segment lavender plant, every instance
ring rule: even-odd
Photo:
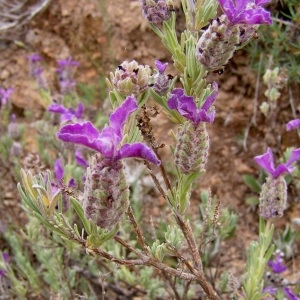
[[[73,67],[79,67],[71,58],[60,62],[58,70],[61,101],[57,103],[48,103],[53,98],[43,77],[39,57],[31,57],[32,73],[41,88],[45,93],[49,111],[61,115],[57,139],[67,145],[54,167],[56,178],[55,185],[51,178],[51,172],[34,176],[26,170],[21,170],[22,182],[17,186],[24,205],[49,231],[54,233],[71,248],[72,241],[85,249],[87,254],[105,259],[119,266],[117,274],[132,284],[137,280],[127,267],[143,267],[141,282],[151,291],[151,298],[155,295],[153,287],[160,286],[148,278],[155,267],[171,288],[170,297],[177,299],[188,299],[193,287],[197,292],[196,298],[221,299],[217,285],[209,280],[203,264],[208,242],[213,240],[221,226],[225,226],[227,230],[219,230],[224,237],[233,233],[236,216],[220,209],[220,202],[213,202],[210,195],[201,208],[204,216],[201,230],[197,236],[193,222],[189,220],[188,211],[192,200],[191,196],[193,185],[204,174],[209,152],[209,136],[205,124],[213,123],[216,112],[214,105],[218,95],[218,86],[216,82],[208,83],[206,79],[208,72],[224,73],[226,65],[238,49],[246,45],[255,35],[259,25],[273,23],[270,14],[263,6],[270,0],[235,0],[201,1],[181,0],[186,20],[186,29],[178,40],[176,32],[176,14],[171,0],[140,0],[142,11],[150,26],[170,52],[182,87],[175,87],[177,78],[164,74],[168,65],[159,61],[155,61],[156,69],[153,75],[150,67],[141,65],[135,61],[121,63],[107,81],[113,111],[106,126],[99,131],[90,121],[84,121],[82,104],[78,103],[77,109],[69,106],[77,100],[73,75]],[[272,245],[273,227],[271,217],[282,217],[286,202],[286,186],[282,173],[291,172],[291,166],[299,157],[299,149],[293,151],[289,161],[275,168],[270,150],[264,155],[256,157],[256,162],[270,174],[261,192],[259,241],[251,244],[249,249],[245,276],[242,280],[240,290],[234,289],[232,297],[243,299],[261,300],[268,294],[264,289],[263,274],[274,250]],[[138,223],[134,214],[127,175],[124,170],[133,158],[144,164],[162,198],[166,201],[174,218],[167,223],[163,238],[152,241],[145,238],[141,224],[143,220]],[[160,154],[161,147],[156,140],[151,123],[154,114],[150,114],[148,103],[149,98],[153,98],[169,118],[179,124],[178,134],[174,134],[175,143],[169,155],[174,159],[176,178],[170,179],[165,168],[165,163]],[[91,154],[87,163],[78,151],[78,145],[91,149],[96,152]],[[87,169],[83,179],[81,174],[74,180],[75,162]],[[67,194],[72,206],[64,210],[64,199]],[[79,183],[76,193],[66,188],[62,181],[66,182],[69,188]],[[215,17],[219,2],[223,13],[220,17]],[[45,256],[38,259],[46,265]],[[54,276],[49,265],[49,277]],[[174,263],[169,261],[171,257],[175,259]]]

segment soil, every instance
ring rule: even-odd
[[[147,64],[153,67],[155,59],[171,62],[171,57],[158,38],[150,29],[140,12],[139,2],[134,0],[130,1],[53,0],[48,7],[31,21],[19,36],[19,42],[2,41],[0,47],[0,86],[5,88],[13,87],[13,111],[17,116],[17,121],[25,124],[27,136],[24,156],[36,152],[35,131],[25,117],[25,111],[31,111],[33,123],[42,117],[45,108],[41,102],[39,94],[29,76],[26,56],[35,51],[43,56],[49,68],[47,76],[51,78],[57,60],[71,56],[81,64],[75,79],[82,84],[96,85],[107,76],[124,60],[135,60],[142,64]],[[236,212],[239,217],[238,224],[234,237],[222,243],[219,252],[218,264],[221,270],[228,270],[237,277],[243,274],[246,249],[251,241],[257,239],[258,225],[258,210],[246,204],[245,199],[254,194],[244,183],[242,176],[248,174],[258,177],[259,169],[253,160],[254,156],[264,153],[267,146],[272,148],[276,158],[280,157],[286,147],[299,145],[299,139],[296,131],[286,133],[285,123],[293,118],[289,101],[292,93],[296,108],[299,104],[299,90],[292,86],[284,88],[273,118],[266,118],[257,107],[265,100],[264,92],[266,88],[262,82],[261,75],[251,69],[248,53],[240,50],[227,66],[223,75],[209,74],[207,82],[218,81],[220,91],[216,103],[216,118],[213,124],[207,126],[210,138],[210,150],[206,171],[193,194],[193,201],[189,213],[196,218],[200,201],[199,196],[201,190],[210,188],[212,192],[221,202],[221,207],[228,207]],[[2,162],[0,169],[1,178],[0,185],[2,192],[0,198],[0,231],[13,223],[24,224],[24,215],[18,204],[19,198],[16,188],[17,179],[12,176],[9,162]],[[172,142],[170,130],[176,131],[176,125],[167,120],[162,113],[153,121],[157,141],[166,145],[161,151],[163,161],[170,159],[169,146]],[[275,220],[276,229],[284,229],[287,223],[299,230],[292,220],[299,217],[300,195],[293,182],[289,186],[289,206],[283,218]],[[165,203],[160,199],[159,205],[155,207],[147,200],[145,210],[155,218],[160,215],[160,209]],[[100,105],[105,102],[103,90],[97,89],[100,104],[91,108],[91,112],[100,109]],[[296,263],[300,253],[300,245],[295,245],[293,263],[300,271],[300,263]],[[168,69],[171,74],[176,75],[174,68],[169,64]],[[53,78],[52,85],[55,90],[55,82]],[[4,242],[0,234],[0,243]],[[276,123],[272,121],[276,116]]]

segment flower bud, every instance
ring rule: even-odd
[[[142,9],[143,15],[147,20],[147,21],[156,25],[162,25],[163,22],[168,20],[171,16],[171,12],[173,9],[173,2],[169,0],[140,0],[140,2]]]
[[[261,216],[266,219],[277,217],[282,217],[283,213],[286,208],[287,194],[287,187],[286,182],[283,176],[280,176],[276,178],[269,176],[266,181],[263,185],[260,195],[260,203],[259,207]]]
[[[188,174],[196,172],[203,171],[207,161],[209,145],[209,137],[207,132],[205,123],[201,122],[196,128],[192,122],[188,121],[183,124],[183,127],[179,130],[177,139],[178,139],[174,154],[175,158],[175,163],[180,171],[180,172],[184,174]]]
[[[148,89],[151,72],[150,66],[146,65],[147,66],[140,65],[134,60],[130,62],[126,61],[119,65],[113,76],[112,74],[112,81],[118,92],[125,96],[129,96],[133,94],[136,96]]]
[[[16,121],[16,116],[13,114],[11,117],[11,121],[8,125],[7,129],[7,133],[10,138],[16,140],[20,138],[21,134],[20,126]]]
[[[129,204],[129,190],[123,170],[123,164],[121,160],[116,161],[105,159],[101,154],[97,153],[92,159],[86,174],[86,179],[83,198],[83,208],[87,219],[90,219],[102,228],[110,230],[119,222],[124,213],[127,209]]]

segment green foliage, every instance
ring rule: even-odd
[[[274,66],[281,68],[286,68],[289,81],[299,83],[300,81],[300,71],[299,69],[300,59],[300,6],[298,0],[292,1],[286,0],[284,1],[276,1],[271,7],[273,19],[273,24],[270,26],[262,26],[259,30],[259,38],[257,41],[250,43],[247,49],[250,54],[252,65],[256,68],[258,68],[259,62],[262,61],[262,73],[264,73],[267,68]],[[262,59],[259,58],[262,54]]]

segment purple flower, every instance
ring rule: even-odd
[[[295,295],[291,290],[290,288],[286,287],[284,287],[283,290],[285,294],[288,298],[290,300],[300,300],[300,298]]]
[[[58,67],[57,72],[59,73],[65,70],[66,69],[80,66],[80,63],[74,60],[72,60],[72,57],[68,57],[67,59],[63,59],[58,61]]]
[[[61,114],[61,123],[71,121],[75,118],[80,119],[82,116],[84,109],[84,107],[82,103],[79,103],[76,111],[72,108],[66,109],[63,105],[59,104],[52,104],[48,107],[48,111],[55,113]]]
[[[296,119],[289,121],[286,125],[286,130],[289,131],[290,131],[299,127],[300,127],[300,119]]]
[[[0,96],[1,106],[2,106],[6,105],[7,101],[14,90],[12,89],[14,88],[9,88],[5,90],[5,89],[0,88]]]
[[[161,74],[164,73],[167,67],[168,63],[163,63],[158,60],[156,60],[155,63],[156,67]]]
[[[261,6],[270,2],[270,0],[218,0],[219,3],[223,11],[227,16],[229,20],[232,24],[246,24],[253,25],[258,24],[256,25],[263,24],[272,24],[271,14]]]
[[[266,153],[262,155],[254,157],[255,162],[258,164],[274,178],[278,178],[281,175],[285,173],[289,173],[293,172],[294,168],[290,166],[297,160],[300,159],[300,148],[292,151],[289,159],[286,163],[282,163],[278,165],[276,169],[275,170],[274,164],[274,160],[273,156],[272,151],[269,147]]]
[[[268,262],[268,264],[272,269],[274,273],[281,273],[288,269],[287,268],[283,263],[284,260],[281,258],[280,254],[277,254],[274,260],[272,262],[272,260]]]
[[[186,96],[183,89],[177,88],[171,92],[171,96],[168,101],[168,105],[170,109],[175,109],[184,117],[192,121],[196,126],[201,122],[208,122],[213,123],[215,115],[215,110],[209,111],[218,94],[218,85],[214,81],[212,85],[215,91],[215,92],[208,96],[202,105],[200,109],[198,109],[194,100],[193,96]]]
[[[149,147],[142,143],[126,144],[122,145],[118,150],[118,146],[122,139],[122,133],[123,127],[130,114],[138,108],[138,106],[134,97],[129,96],[120,107],[119,107],[110,115],[110,125],[104,128],[101,133],[89,122],[86,122],[82,124],[77,123],[63,126],[57,134],[57,137],[63,141],[83,145],[99,152],[107,159],[114,161],[129,157],[133,157],[145,159],[159,166],[160,162],[153,151]]]
[[[6,264],[9,262],[9,255],[5,252],[3,252],[2,255],[3,259]],[[0,278],[6,276],[6,271],[2,269],[0,269]]]
[[[70,57],[69,58],[61,60],[58,61],[58,67],[56,71],[59,75],[59,82],[61,90],[62,93],[65,94],[69,93],[73,88],[76,84],[76,83],[73,79],[74,72],[75,70],[74,69],[80,65],[79,62],[75,61]]]
[[[37,53],[33,53],[32,55],[27,56],[28,60],[33,63],[40,62],[38,61],[43,61],[43,58],[39,55]]]

